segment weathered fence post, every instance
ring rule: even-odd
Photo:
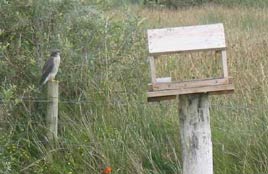
[[[57,138],[58,126],[58,86],[59,82],[57,81],[48,81],[48,99],[49,101],[47,107],[47,116],[46,120],[48,129],[47,136],[48,140],[50,141]]]
[[[179,112],[180,124],[181,144],[182,148],[183,170],[183,174],[213,174],[213,161],[212,148],[211,133],[210,124],[209,105],[208,94],[190,94],[186,95],[179,95]]]

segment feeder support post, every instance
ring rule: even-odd
[[[181,142],[182,150],[183,170],[183,174],[213,174],[213,162],[211,134],[210,122],[209,107],[209,103],[208,94],[189,94],[185,95],[179,95],[179,110],[180,126]]]

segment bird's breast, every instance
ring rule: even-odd
[[[59,67],[60,63],[60,56],[58,56],[54,58],[55,71],[56,70],[57,71]]]

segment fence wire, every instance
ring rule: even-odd
[[[131,104],[137,104],[151,106],[149,105],[154,106],[160,104],[165,104],[165,102],[149,102],[145,101],[141,102],[133,101],[134,100],[130,101],[123,102],[125,101],[119,101],[108,103],[98,103],[95,101],[84,99],[71,99],[73,100],[68,99],[64,99],[58,98],[58,103],[67,104],[78,104],[76,105],[89,104],[99,105],[101,106],[105,104],[110,105],[127,106]],[[268,105],[254,105],[245,103],[243,104],[210,104],[210,109],[222,109],[241,110],[260,110],[258,109],[267,110],[268,112]],[[53,98],[48,99],[46,98],[39,98],[25,97],[22,97],[18,98],[13,98],[6,100],[1,100],[1,97],[0,100],[0,106],[1,108],[1,104],[5,104],[11,102],[11,101],[17,103],[25,102],[40,103],[49,103],[51,102]],[[99,101],[101,100],[96,100]],[[171,102],[166,102],[169,103]]]

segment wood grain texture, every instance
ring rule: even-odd
[[[208,79],[194,80],[190,81],[176,82],[166,82],[151,84],[149,84],[149,90],[154,91],[168,90],[177,89],[192,88],[208,86],[217,85],[222,85],[231,83],[233,78],[231,77],[227,78],[226,78]]]
[[[181,139],[180,137],[182,152],[183,169],[182,174],[213,174],[213,163],[212,144],[211,135],[210,120],[210,116],[209,107],[210,107],[208,94],[193,94],[189,95],[179,95],[179,105],[180,131]]]
[[[223,70],[223,74],[225,78],[228,77],[228,70],[227,59],[227,55],[226,50],[222,50],[221,55],[222,53],[222,62]]]
[[[47,133],[47,137],[49,141],[53,141],[52,140],[57,138],[58,130],[58,90],[59,82],[54,80],[50,81],[48,81],[48,98],[50,101],[47,106],[47,117],[46,119],[48,131]]]
[[[217,91],[218,92],[228,92],[226,91],[233,92],[234,90],[234,85],[232,84],[228,84],[226,85],[216,85],[200,87],[189,88],[179,89],[169,90],[155,91],[151,91],[147,92],[147,96],[148,98],[155,97],[171,96],[174,95],[191,94],[198,93],[208,93],[213,92],[215,95]]]
[[[202,25],[196,26],[191,26],[171,28],[158,29],[154,29],[148,30],[148,38],[149,52],[151,55],[156,54],[156,55],[161,54],[173,53],[189,51],[206,50],[220,50],[226,47],[225,39],[224,30],[223,24],[219,23],[219,24]]]

